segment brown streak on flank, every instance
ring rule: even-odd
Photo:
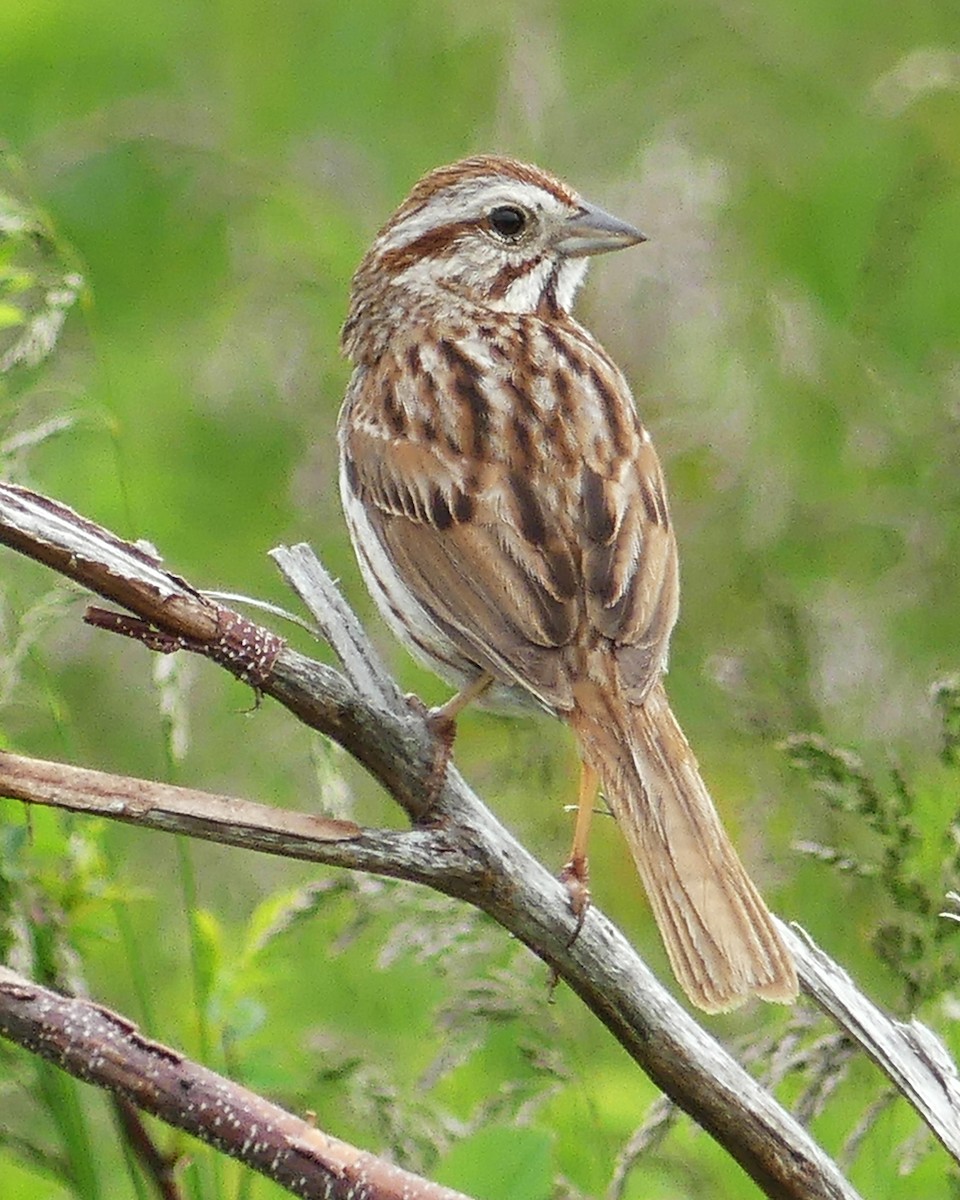
[[[439,488],[434,488],[431,495],[430,504],[430,516],[435,527],[442,532],[449,529],[453,523],[453,516],[447,499]]]
[[[651,477],[651,487],[660,517],[662,526],[666,529],[670,527],[670,520],[669,511],[665,494],[662,487],[662,482],[659,476]]]
[[[627,447],[626,431],[623,424],[620,400],[616,392],[593,366],[589,370],[590,380],[601,403],[605,414],[615,450],[620,454],[625,454]]]
[[[565,358],[567,354],[567,349],[565,341],[554,326],[549,324],[544,324],[541,328],[541,332],[550,345],[554,353]]]
[[[548,563],[552,582],[557,596],[562,599],[567,600],[572,599],[580,589],[579,578],[570,555],[565,551],[556,552],[549,556]]]
[[[551,377],[551,381],[553,389],[559,400],[561,410],[565,412],[569,413],[571,409],[571,402],[572,392],[569,376],[563,371],[559,369],[554,371]]]
[[[651,524],[666,527],[667,519],[665,504],[656,481],[652,481],[642,474],[639,477],[639,489],[646,514]]]
[[[455,344],[446,339],[440,339],[437,347],[453,373],[452,389],[469,411],[471,431],[471,452],[475,458],[484,458],[490,433],[490,411],[488,403],[480,388],[480,384],[483,374],[478,364],[462,353]]]
[[[422,368],[419,346],[414,343],[407,348],[406,355],[406,360],[408,369],[411,375],[416,378],[420,375]]]
[[[509,475],[509,483],[516,501],[521,533],[526,540],[540,549],[546,541],[546,527],[542,510],[534,491],[526,476],[514,472]]]
[[[437,431],[435,422],[430,416],[419,422],[419,431],[422,439],[425,443],[430,444],[435,443],[437,436]]]
[[[504,338],[504,330],[492,324],[484,323],[478,327],[478,332],[489,354],[503,362],[511,361],[517,355],[517,345],[512,336],[506,342]]]
[[[529,424],[522,416],[518,415],[513,418],[512,426],[515,442],[518,452],[518,466],[522,469],[529,471],[533,466],[535,461],[534,449]]]
[[[582,377],[588,372],[587,364],[572,347],[569,340],[563,336],[554,323],[545,322],[542,327],[542,331],[556,355],[566,362],[573,373],[578,377]]]
[[[577,472],[584,456],[584,449],[579,443],[577,432],[577,422],[572,419],[576,416],[572,402],[566,409],[557,408],[544,419],[541,425],[545,438],[553,449],[557,467],[573,475]]]
[[[516,381],[515,377],[511,375],[502,381],[502,385],[510,394],[522,416],[535,421],[539,421],[539,414],[533,402],[530,388],[524,386]]]
[[[382,404],[389,428],[396,437],[402,435],[406,429],[407,423],[406,413],[403,408],[398,402],[391,382],[388,380],[383,383],[382,394]]]
[[[464,491],[454,490],[454,499],[453,514],[456,521],[461,524],[465,524],[472,520],[475,507],[473,497]]]
[[[591,541],[602,544],[610,543],[616,531],[616,520],[607,503],[604,481],[599,475],[588,467],[585,467],[582,474],[582,506],[585,534]]]

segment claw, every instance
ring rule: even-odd
[[[444,704],[433,708],[428,708],[418,696],[409,693],[405,697],[407,704],[423,717],[437,744],[433,762],[427,781],[427,791],[430,807],[434,804],[442,787],[451,756],[456,734],[456,718],[467,705],[482,695],[492,684],[493,676],[482,674]]]
[[[568,893],[570,909],[576,920],[575,929],[566,947],[572,946],[581,932],[586,915],[591,903],[591,894],[589,888],[589,872],[586,858],[572,858],[561,870],[559,878],[566,888]]]

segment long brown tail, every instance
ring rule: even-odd
[[[736,1008],[754,994],[770,1001],[791,1002],[797,997],[797,981],[794,964],[761,897],[743,867],[721,823],[685,737],[670,708],[662,684],[658,683],[640,706],[609,690],[586,682],[577,689],[577,705],[568,718],[577,735],[585,761],[599,773],[607,802],[628,842],[676,975],[692,1003],[711,1013]]]

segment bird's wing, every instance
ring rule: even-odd
[[[414,371],[404,348],[399,345],[373,369],[362,369],[354,378],[341,421],[340,439],[346,487],[361,505],[370,528],[414,601],[467,659],[502,680],[519,683],[553,709],[571,706],[570,678],[578,669],[575,651],[602,645],[618,657],[625,686],[643,693],[660,672],[676,610],[676,556],[657,458],[635,415],[623,378],[593,341],[581,340],[569,360],[526,381],[520,372],[487,371],[454,343],[433,357],[421,352]]]

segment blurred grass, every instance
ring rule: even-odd
[[[930,682],[956,667],[960,462],[960,9],[944,0],[900,6],[614,2],[525,7],[495,2],[472,14],[453,0],[286,4],[7,0],[0,13],[0,133],[6,140],[0,191],[37,219],[45,236],[0,239],[0,268],[28,265],[31,287],[3,295],[30,313],[70,271],[86,279],[51,358],[15,368],[0,382],[0,445],[65,414],[73,423],[6,460],[8,472],[132,536],[145,536],[194,581],[290,602],[264,553],[278,541],[312,540],[411,687],[436,700],[444,690],[393,648],[364,598],[338,510],[333,429],[348,370],[335,351],[350,273],[374,231],[422,170],[470,151],[496,148],[538,160],[651,234],[647,247],[596,265],[580,311],[627,369],[666,466],[683,555],[684,606],[669,687],[736,838],[778,911],[803,923],[882,999],[897,1004],[902,984],[877,962],[870,940],[890,915],[875,879],[838,875],[790,850],[794,838],[869,853],[870,837],[789,771],[778,742],[797,731],[852,745],[881,773],[890,754],[905,764],[937,840],[956,814],[955,783],[935,763]],[[598,1195],[654,1092],[566,995],[546,1012],[539,978],[503,1040],[478,1023],[475,1050],[441,1087],[442,1102],[417,1101],[419,1073],[448,1032],[429,1023],[430,1007],[470,999],[471,970],[449,971],[441,954],[415,967],[410,946],[389,968],[375,963],[395,916],[363,891],[328,899],[232,978],[225,969],[263,897],[314,879],[302,865],[253,861],[198,845],[191,852],[212,975],[200,1000],[189,988],[189,929],[173,847],[156,837],[42,818],[6,867],[42,891],[57,887],[36,867],[37,830],[50,828],[57,855],[87,844],[98,866],[58,901],[92,993],[192,1051],[199,1027],[218,1039],[214,1056],[299,1107],[321,1107],[320,1125],[459,1174],[523,1105],[484,1114],[506,1087],[550,1097],[524,1110],[537,1152],[584,1194]],[[332,798],[370,822],[398,820],[367,779],[268,706],[251,713],[249,694],[199,663],[173,689],[188,743],[173,756],[146,654],[78,629],[79,608],[40,571],[5,555],[0,604],[0,732],[9,746],[310,808]],[[563,860],[573,757],[559,728],[475,714],[463,721],[457,760],[490,801],[548,862]],[[742,1175],[700,1136],[678,1131],[630,1179],[626,1197],[745,1193]],[[594,864],[595,896],[664,965],[619,838],[602,826]],[[896,1148],[915,1128],[896,1106],[859,1151],[854,1179],[872,1197],[896,1193]],[[818,1121],[817,1132],[835,1152],[879,1087],[863,1068]],[[29,1199],[55,1194],[8,1137],[0,1151],[0,1187]],[[514,1055],[547,1027],[567,1065],[542,1075]],[[98,1186],[113,1196],[135,1195],[117,1150],[98,1150]],[[922,1165],[914,1194],[949,1195],[940,1154]],[[716,1022],[729,1035],[781,1018],[754,1012]],[[371,1102],[360,1061],[371,1045],[384,1063]],[[482,975],[507,951],[491,930],[486,952],[466,960]],[[88,1106],[97,1147],[113,1146],[111,1128],[97,1105]],[[10,1107],[12,1130],[31,1125],[26,1089]],[[206,1166],[188,1178],[190,1196],[215,1194]],[[391,1125],[406,1104],[423,1143]],[[30,1078],[31,1064],[15,1057],[9,1080]],[[0,356],[24,329],[0,328]],[[957,1040],[943,1011],[924,1013]],[[243,1195],[274,1195],[258,1180]]]

